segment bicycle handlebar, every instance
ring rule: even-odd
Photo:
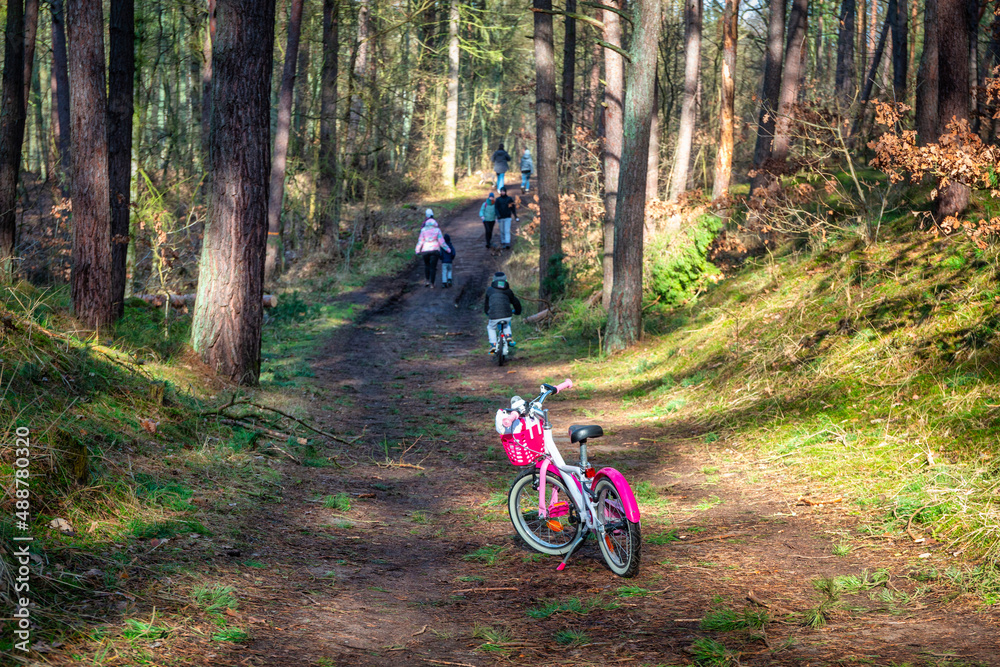
[[[531,401],[530,406],[540,408],[546,398],[552,393],[557,393],[572,388],[573,384],[572,380],[568,378],[558,385],[543,385],[543,392],[535,399]],[[507,415],[502,421],[504,428],[509,428],[517,419],[521,417],[521,413],[516,410],[510,410]]]

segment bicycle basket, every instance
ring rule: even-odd
[[[535,420],[529,425],[524,418],[520,418],[514,422],[511,428],[501,435],[501,441],[512,466],[525,466],[530,465],[544,456],[544,436],[542,424]]]

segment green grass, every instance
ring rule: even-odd
[[[564,646],[580,646],[588,644],[591,640],[584,632],[572,629],[560,629],[552,636],[557,643]]]
[[[196,603],[207,612],[212,613],[220,613],[227,609],[235,610],[238,606],[233,587],[217,584],[209,586],[202,584],[193,588],[191,594]]]
[[[744,630],[758,630],[764,628],[769,620],[767,612],[748,608],[737,610],[726,607],[720,607],[707,612],[700,623],[701,630],[728,632]]]
[[[137,640],[153,640],[165,638],[170,635],[170,630],[165,627],[156,625],[152,622],[146,622],[136,619],[125,619],[125,627],[122,634],[126,639]]]
[[[249,633],[244,630],[237,628],[231,628],[227,627],[212,635],[212,639],[215,641],[220,641],[238,643],[243,643],[249,640],[250,636]]]
[[[468,561],[472,561],[481,563],[487,566],[491,566],[495,564],[499,557],[504,552],[504,548],[500,546],[488,545],[463,556],[462,559]]]
[[[333,509],[342,512],[348,512],[351,508],[351,503],[350,496],[346,493],[338,493],[338,494],[326,496],[323,500],[323,506],[328,509]]]
[[[634,585],[628,585],[617,588],[616,595],[619,597],[644,597],[650,595],[651,593],[648,589]]]

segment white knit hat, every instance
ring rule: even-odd
[[[432,218],[434,214],[433,213],[432,209],[428,208],[425,212],[425,217],[428,218]]]

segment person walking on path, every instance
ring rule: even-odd
[[[426,217],[415,247],[415,253],[423,257],[425,269],[425,286],[433,288],[436,277],[437,262],[440,257],[442,249],[451,251],[440,230],[437,222],[433,217],[433,211],[428,208],[425,213]]]
[[[529,149],[526,148],[520,160],[521,180],[522,193],[528,193],[530,190],[530,177],[533,170],[533,161]]]
[[[493,154],[491,159],[493,163],[495,171],[497,175],[497,190],[503,189],[505,182],[505,173],[508,171],[509,163],[512,159],[510,155],[506,152],[502,143],[500,143],[497,150]]]
[[[522,308],[520,302],[510,287],[506,275],[502,272],[495,272],[491,285],[486,289],[484,303],[484,312],[489,319],[487,330],[492,354],[492,348],[496,345],[497,339],[496,329],[498,323],[503,322],[504,332],[512,339],[511,321],[512,315],[521,313]],[[508,345],[513,348],[516,342],[509,340]]]
[[[494,194],[491,190],[487,198],[482,204],[479,212],[479,216],[484,225],[485,231],[485,238],[486,248],[490,248],[495,224],[497,219],[497,212]]]
[[[443,238],[446,245],[441,250],[442,273],[441,275],[443,288],[450,288],[452,285],[453,269],[453,262],[456,254],[455,247],[451,239],[449,234],[444,234]]]
[[[502,249],[509,249],[511,245],[511,228],[512,220],[516,219],[516,206],[515,202],[507,193],[507,188],[503,187],[500,191],[501,195],[496,201],[496,213],[497,219],[500,225],[501,245]]]

